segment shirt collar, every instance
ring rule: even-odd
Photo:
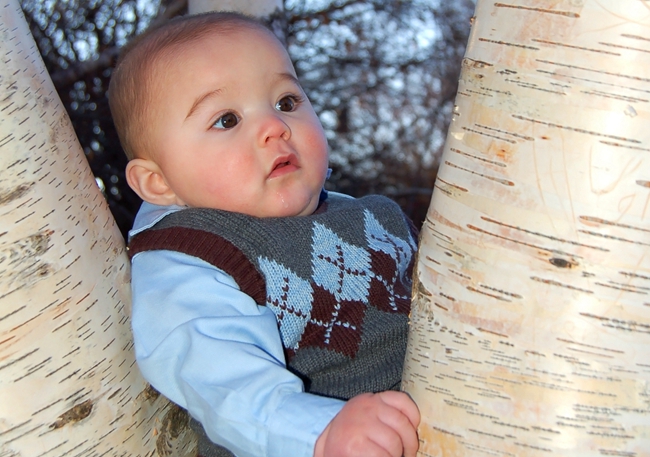
[[[141,232],[153,226],[164,217],[174,212],[184,209],[185,207],[177,205],[163,206],[155,205],[147,202],[143,202],[135,218],[133,226],[128,235],[129,239]]]

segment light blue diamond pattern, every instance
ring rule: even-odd
[[[365,301],[368,296],[371,274],[370,268],[371,262],[370,254],[367,250],[348,243],[341,239],[336,233],[319,223],[315,223],[312,237],[313,249],[312,265],[314,270],[314,279],[316,284],[333,294],[337,301],[346,300]]]
[[[369,210],[365,210],[364,215],[365,234],[370,248],[375,251],[382,251],[394,259],[398,267],[398,271],[405,272],[411,260],[412,252],[417,249],[415,244],[409,237],[410,244],[390,234]]]
[[[283,278],[284,280],[267,281],[267,306],[271,308],[278,318],[281,336],[284,346],[290,349],[297,349],[301,337],[311,315],[313,295],[313,290],[309,282],[301,278],[289,269],[273,260],[261,257],[258,260],[259,267],[267,278]]]

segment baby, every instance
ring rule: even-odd
[[[133,302],[132,322],[137,362],[145,378],[164,395],[187,410],[201,424],[210,440],[241,456],[313,457],[370,456],[414,457],[418,448],[419,411],[410,398],[398,390],[405,351],[412,269],[416,247],[416,231],[394,202],[376,195],[357,199],[323,190],[328,171],[328,147],[320,122],[302,89],[285,48],[271,32],[256,20],[232,12],[179,17],[136,38],[122,53],[109,87],[110,106],[123,148],[130,159],[125,173],[130,187],[144,200],[130,235]]]

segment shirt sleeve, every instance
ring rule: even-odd
[[[228,448],[238,456],[299,457],[312,457],[316,439],[343,405],[342,401],[305,393],[301,380],[286,369],[283,350],[275,315],[266,307],[257,305],[252,298],[240,291],[232,278],[213,266],[197,258],[171,251],[150,251],[137,254],[132,260],[132,279],[133,301],[132,323],[137,362],[145,378],[167,398],[188,410],[204,427],[211,440]]]

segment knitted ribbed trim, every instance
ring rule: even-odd
[[[173,227],[156,230],[146,230],[134,236],[129,245],[129,254],[131,258],[140,252],[152,250],[171,250],[185,253],[203,260],[230,274],[243,292],[252,297],[258,305],[266,304],[266,291],[264,279],[261,274],[244,254],[230,242],[219,236],[207,233],[201,230],[179,227]]]

